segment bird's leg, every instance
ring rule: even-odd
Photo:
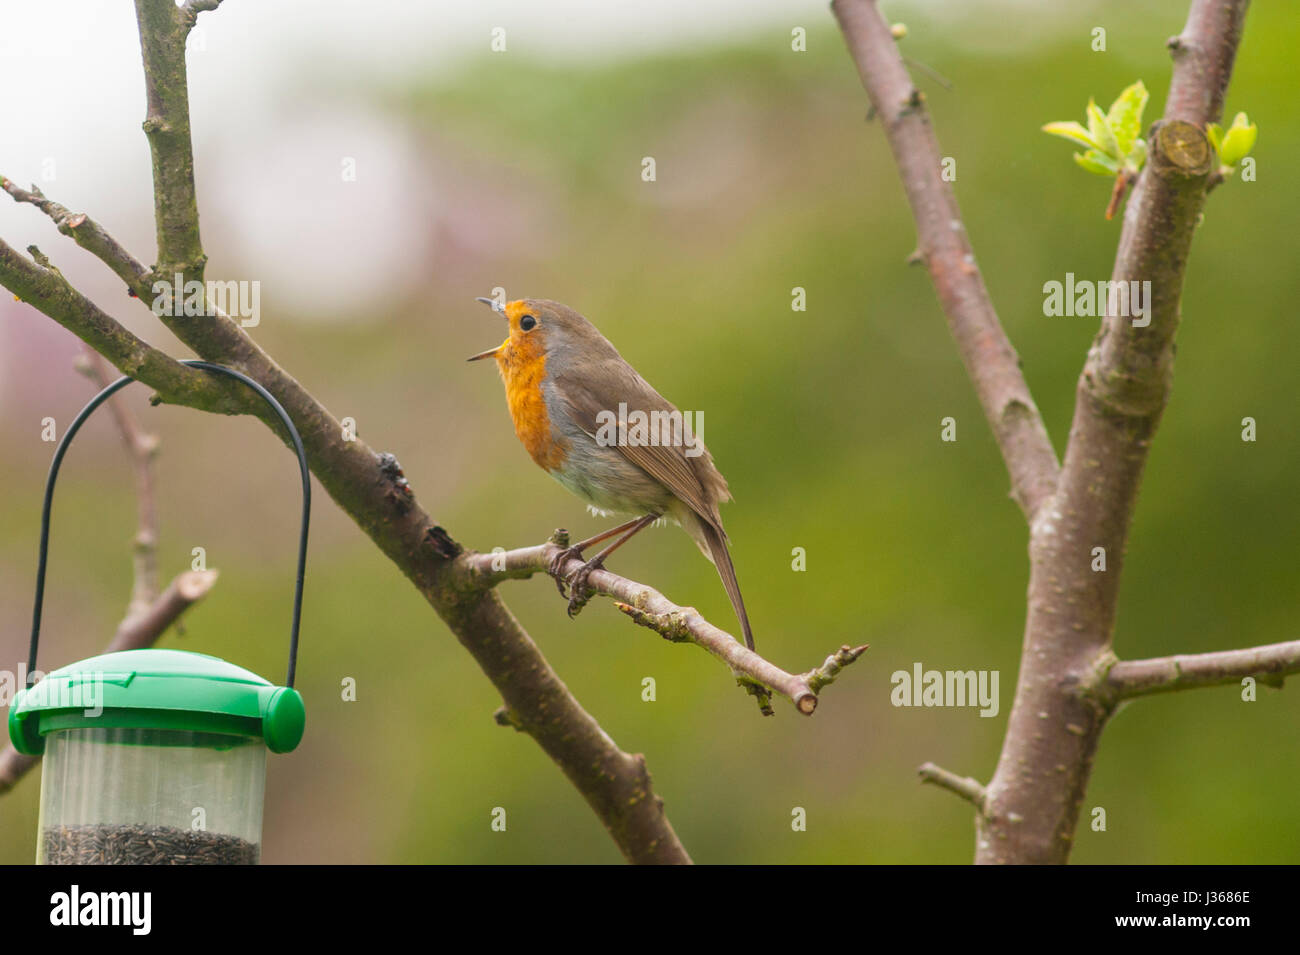
[[[555,580],[561,596],[567,596],[564,589],[562,571],[566,563],[572,559],[582,559],[585,550],[596,544],[631,528],[639,522],[642,518],[635,518],[593,537],[571,546],[557,553],[548,566],[548,571]]]
[[[592,571],[603,568],[603,563],[606,558],[640,531],[660,518],[660,514],[652,513],[629,523],[631,527],[625,534],[606,547],[566,578],[569,585],[569,595],[568,614],[571,618],[576,616],[588,600],[587,579]],[[618,528],[606,537],[610,536],[623,528]]]

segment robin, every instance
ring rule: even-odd
[[[606,558],[644,528],[663,518],[678,524],[690,534],[703,554],[715,564],[751,651],[755,645],[719,513],[719,504],[731,500],[728,486],[698,434],[680,424],[687,419],[639,375],[600,332],[580,314],[557,301],[522,299],[502,305],[489,298],[478,298],[508,321],[508,337],[501,345],[471,357],[470,362],[494,357],[504,382],[508,406],[517,436],[534,461],[600,515],[634,514],[638,517],[560,552],[549,567],[563,596],[562,566],[598,543],[616,538],[568,577],[570,617],[585,602],[587,578]]]

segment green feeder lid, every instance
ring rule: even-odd
[[[116,652],[89,658],[52,672],[35,685],[16,694],[9,711],[9,736],[18,752],[36,756],[44,752],[44,736],[49,732],[85,727],[173,730],[261,738],[272,753],[293,751],[303,736],[306,709],[298,691],[274,685],[256,674],[215,657],[187,651],[146,649]]]

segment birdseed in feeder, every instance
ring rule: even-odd
[[[51,865],[256,865],[259,860],[259,846],[233,835],[173,827],[136,824],[88,824],[46,828],[43,833],[43,863]]]

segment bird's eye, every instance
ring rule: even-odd
[[[521,330],[526,332],[531,330],[536,326],[537,322],[534,316],[530,315],[524,315],[520,321],[520,326]]]

